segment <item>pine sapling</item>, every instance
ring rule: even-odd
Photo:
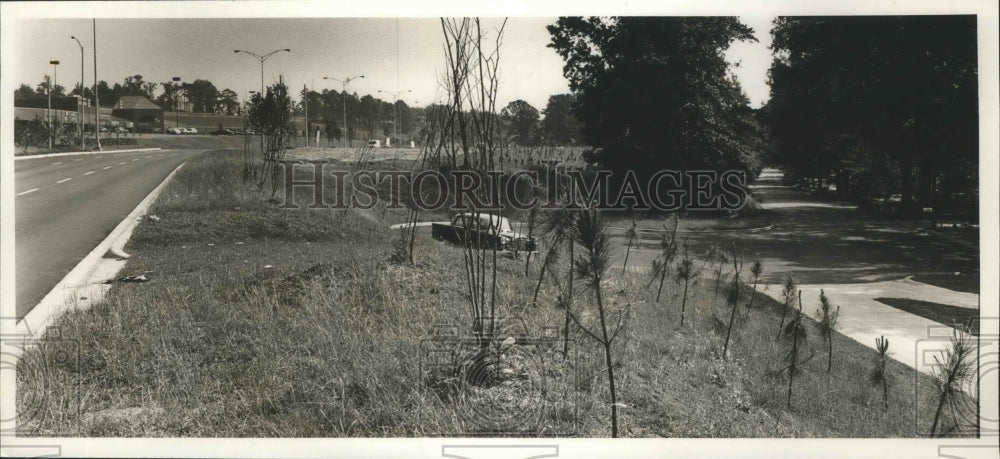
[[[823,290],[821,288],[820,301],[821,305],[817,312],[819,320],[818,326],[822,337],[827,341],[828,347],[828,362],[827,373],[830,373],[832,366],[832,336],[838,320],[839,314],[839,305],[833,311],[833,306]]]
[[[712,252],[716,254],[716,260],[717,262],[715,288],[714,290],[713,299],[711,305],[714,309],[722,279],[722,273],[724,265],[729,261],[724,252],[724,250],[719,250],[713,249]]]
[[[650,281],[647,285],[647,289],[651,285],[653,281],[659,279],[656,301],[660,301],[663,285],[666,278],[672,268],[670,264],[676,255],[676,250],[675,241],[679,222],[675,214],[674,221],[674,226],[673,230],[668,232],[666,225],[664,225],[664,231],[660,243],[661,252],[657,258],[652,261],[652,275]]]
[[[761,275],[763,271],[763,267],[762,263],[759,258],[759,256],[755,256],[751,268],[751,273],[753,276],[753,281],[751,295],[746,307],[746,312],[749,313],[755,298],[756,294],[756,289]]]
[[[782,291],[782,298],[783,300],[781,308],[781,321],[778,328],[778,337],[780,338],[784,328],[786,315],[788,310],[792,305],[796,289],[796,285],[790,274],[786,278]]]
[[[806,344],[807,334],[803,318],[801,298],[801,291],[798,291],[798,309],[793,311],[790,319],[783,330],[782,336],[791,346],[786,356],[787,366],[781,370],[788,372],[788,379],[786,409],[790,410],[792,397],[793,383],[795,375],[802,371],[802,366],[812,358],[812,354],[803,361],[799,361],[800,348]]]
[[[588,335],[603,346],[611,402],[612,438],[618,438],[618,408],[617,395],[612,354],[612,345],[622,327],[621,319],[614,330],[610,330],[607,323],[607,312],[604,304],[601,284],[609,267],[609,243],[605,225],[603,219],[596,209],[585,209],[577,215],[573,229],[573,240],[585,251],[574,263],[575,271],[593,292],[600,325],[599,331],[595,332],[586,327],[574,313],[570,312],[570,316],[576,325]]]
[[[958,405],[962,396],[962,388],[970,378],[974,376],[977,370],[975,357],[976,351],[969,337],[968,330],[960,331],[956,328],[951,339],[950,345],[947,351],[941,351],[944,355],[941,359],[934,357],[936,363],[934,373],[938,402],[931,430],[931,437],[937,436],[944,407],[948,404],[953,414],[953,426],[939,435],[943,435],[959,428],[961,420],[957,418],[959,412]]]
[[[733,278],[727,291],[727,304],[731,309],[731,314],[727,329],[722,356],[726,359],[732,329],[735,319],[741,288],[740,270],[742,265],[739,261],[736,251],[736,246],[734,241],[732,248],[733,256]]]
[[[881,386],[883,394],[884,408],[887,412],[888,406],[888,395],[889,375],[886,368],[888,359],[887,354],[889,345],[888,340],[882,336],[876,339],[876,348],[880,355],[877,357],[876,364],[871,374],[870,381],[874,386]]]
[[[689,286],[694,279],[700,274],[700,270],[696,270],[694,266],[694,261],[690,255],[688,245],[685,241],[682,259],[678,263],[676,269],[675,278],[678,283],[683,282],[684,290],[683,288],[680,325],[683,327],[685,315],[686,302],[688,295]]]
[[[623,264],[621,274],[624,275],[626,270],[628,260],[632,246],[633,241],[637,234],[637,227],[636,222],[634,216],[632,218],[631,225],[626,232],[627,241],[625,255]]]

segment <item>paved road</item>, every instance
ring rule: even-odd
[[[979,276],[979,251],[926,233],[923,224],[876,216],[859,210],[853,205],[820,200],[780,185],[781,171],[766,170],[752,187],[755,196],[762,201],[772,227],[769,231],[747,232],[743,231],[691,233],[683,235],[690,241],[694,254],[704,254],[710,245],[722,243],[727,249],[732,241],[749,257],[757,253],[764,262],[764,283],[779,283],[790,273],[798,283],[861,283],[897,279],[920,274],[952,274],[957,272]],[[659,235],[644,233],[642,249],[630,256],[629,265],[638,271],[647,270],[659,244]]]
[[[162,151],[90,154],[15,160],[16,312],[19,318],[29,311],[85,256],[154,188],[178,165],[204,150]]]

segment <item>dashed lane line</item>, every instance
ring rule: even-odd
[[[93,171],[89,171],[83,174],[83,176],[89,175],[94,173],[95,171],[91,170]]]
[[[18,193],[17,192],[17,196],[22,196],[39,190],[39,188],[34,188]]]
[[[66,178],[61,180],[60,180],[55,183],[60,184],[72,180],[72,178]]]
[[[103,168],[102,169],[106,170],[111,168],[114,166],[109,166],[111,165],[107,166]]]

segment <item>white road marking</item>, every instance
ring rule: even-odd
[[[17,192],[17,196],[20,196],[28,194],[33,192],[39,190],[39,188],[35,188],[28,190],[18,193]]]
[[[96,171],[89,171],[83,174],[84,176],[89,175],[94,173]]]
[[[72,180],[72,178],[66,178],[61,180],[55,183],[59,184]]]
[[[128,162],[123,161],[123,162],[118,163],[118,165],[123,165],[127,163]]]
[[[56,162],[52,163],[52,165],[58,165],[64,163],[61,161]]]
[[[107,166],[102,169],[106,170],[111,168],[114,166]]]
[[[132,160],[134,163],[134,161],[138,161],[140,159],[138,158]]]
[[[83,160],[83,158],[78,159],[74,160],[74,162],[78,162]]]

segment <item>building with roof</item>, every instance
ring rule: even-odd
[[[113,116],[127,120],[133,123],[134,128],[134,132],[163,132],[164,126],[164,109],[143,96],[122,96],[115,105],[112,111]]]

